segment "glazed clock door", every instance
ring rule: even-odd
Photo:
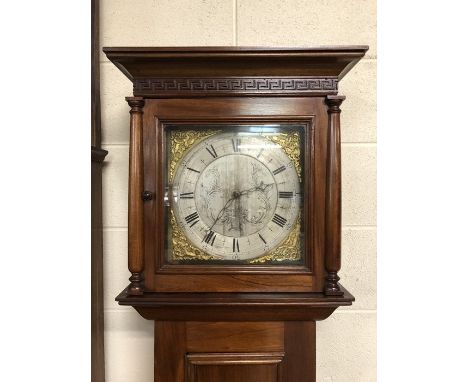
[[[313,99],[306,103],[299,99],[232,99],[164,100],[146,100],[144,112],[145,158],[145,189],[155,194],[153,199],[145,204],[145,288],[153,291],[180,292],[221,291],[225,292],[284,291],[308,292],[323,289],[323,242],[319,239],[323,225],[324,185],[323,178],[317,179],[314,175],[317,171],[324,172],[326,165],[319,142],[324,146],[326,136],[318,131],[327,125],[326,107]],[[260,110],[259,103],[269,105],[261,115],[251,113]]]
[[[168,126],[168,163],[169,181],[167,185],[169,205],[168,244],[167,258],[169,262],[214,264],[233,263],[300,263],[303,258],[302,238],[300,234],[302,217],[302,169],[300,150],[303,125],[271,125],[245,124],[241,125]]]

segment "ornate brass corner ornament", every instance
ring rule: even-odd
[[[169,137],[170,145],[169,173],[169,181],[172,183],[176,168],[179,162],[183,157],[186,153],[188,149],[200,141],[219,132],[219,130],[200,131],[194,130],[172,130]]]
[[[274,143],[279,145],[286,153],[293,163],[296,169],[300,183],[302,180],[302,171],[300,155],[300,137],[299,132],[295,131],[294,132],[284,133],[279,133],[275,135],[263,135],[268,139]]]
[[[275,249],[269,253],[260,257],[253,259],[248,262],[251,264],[260,264],[268,262],[276,262],[293,261],[297,261],[301,259],[301,243],[300,239],[301,223],[300,215],[296,221],[295,225],[293,229],[285,240]]]
[[[215,260],[219,258],[207,254],[199,249],[192,246],[177,224],[173,211],[171,209],[170,215],[170,219],[172,231],[172,254],[171,261],[196,260]]]

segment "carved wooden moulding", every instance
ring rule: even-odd
[[[106,55],[133,83],[135,96],[155,98],[221,96],[308,96],[335,95],[338,91],[338,82],[359,60],[365,47],[350,47],[284,48],[274,48],[262,49],[251,47],[195,47],[179,48],[169,47],[153,48],[141,47],[137,48],[119,47],[103,49]]]
[[[152,96],[157,97],[180,96],[210,96],[223,95],[235,93],[239,95],[304,95],[337,94],[338,90],[338,80],[334,78],[270,78],[251,77],[247,78],[140,78],[134,79],[134,94],[138,96]]]

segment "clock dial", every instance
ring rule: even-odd
[[[299,177],[291,160],[279,145],[258,133],[230,132],[212,135],[191,148],[180,161],[175,174],[172,188],[173,210],[177,223],[186,237],[194,246],[215,258],[221,260],[247,260],[261,256],[275,248],[285,240],[296,223],[300,210],[300,195],[301,191]]]

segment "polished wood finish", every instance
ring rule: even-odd
[[[131,273],[129,293],[136,295],[142,294],[144,289],[143,282],[144,258],[144,227],[142,194],[143,190],[143,118],[142,118],[145,101],[141,98],[137,97],[127,97],[126,100],[131,108],[130,113],[130,143],[129,166],[129,184],[128,207],[128,266]]]
[[[329,121],[328,124],[328,147],[327,164],[326,187],[326,247],[325,266],[328,273],[326,280],[325,291],[326,295],[342,295],[338,282],[340,279],[338,273],[341,267],[341,149],[340,126],[340,113],[341,111],[339,107],[346,97],[342,96],[327,96],[326,101],[328,108]]]
[[[187,354],[186,379],[187,382],[216,382],[220,381],[227,382],[276,382],[280,380],[280,364],[283,359],[284,353],[234,353],[232,354],[209,353],[205,354]]]
[[[223,322],[155,321],[155,381],[162,382],[184,381],[189,382],[227,382],[264,381],[280,382],[315,381],[315,348],[316,342],[314,321],[260,322]]]
[[[278,381],[285,382],[294,382],[301,381],[314,382],[316,371],[316,325],[315,321],[289,321],[285,323],[284,346],[286,355],[282,370],[282,378]]]
[[[261,323],[255,322],[243,322],[233,325],[229,322],[186,322],[187,344],[187,352],[202,352],[207,353],[211,352],[222,353],[245,352],[279,352],[283,350],[284,323],[280,322]],[[225,341],[227,337],[230,341]]]
[[[317,321],[325,319],[331,315],[334,310],[340,306],[350,306],[355,298],[344,288],[340,286],[343,296],[326,296],[323,292],[315,293],[161,293],[157,292],[136,296],[129,295],[127,287],[116,299],[121,305],[133,306],[143,317],[150,320],[175,321],[273,321],[305,321],[310,320]]]
[[[156,321],[155,324],[154,373],[154,380],[160,382],[168,382],[185,381],[185,367],[186,345],[186,339],[185,322],[169,321]]]
[[[116,299],[121,305],[133,306],[144,318],[155,321],[155,382],[280,382],[315,381],[316,322],[328,318],[338,307],[351,305],[355,298],[338,282],[341,263],[341,164],[339,107],[344,98],[338,95],[338,82],[364,55],[368,48],[363,46],[348,47],[288,48],[196,48],[103,48],[107,56],[134,84],[134,97],[126,98],[130,106],[129,254],[130,284]],[[251,123],[278,123],[291,122],[304,126],[303,166],[304,191],[303,223],[304,261],[302,265],[242,265],[174,264],[167,260],[165,227],[169,210],[164,202],[166,165],[165,133],[169,124],[242,124]]]
[[[108,152],[101,149],[101,121],[100,98],[99,43],[99,0],[91,0],[91,7],[91,382],[105,382],[104,330],[103,276],[103,249],[102,216],[102,163]]]

